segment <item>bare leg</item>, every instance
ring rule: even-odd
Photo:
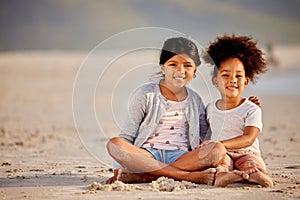
[[[226,155],[222,163],[216,168],[217,170],[216,174],[215,181],[214,185],[218,187],[224,187],[231,183],[241,181],[245,178],[243,178],[243,173],[240,172],[236,170],[233,170],[233,165],[234,167],[233,161],[229,155]]]
[[[212,141],[209,141],[205,142],[196,149],[192,151],[186,153],[181,156],[173,163],[171,165],[177,168],[188,171],[195,171],[205,169],[209,167],[215,167],[219,165],[224,159],[226,154],[226,150],[224,146],[224,145],[219,142]]]
[[[214,173],[211,169],[206,170],[201,172],[195,171],[196,172],[185,171],[171,165],[168,165],[155,160],[149,152],[143,149],[137,147],[120,138],[112,138],[107,146],[108,151],[111,156],[125,168],[131,170],[128,172],[135,173],[143,173],[150,174],[156,176],[164,176],[176,179],[177,180],[184,180],[199,183],[207,183],[209,180],[209,174]]]
[[[159,176],[152,175],[148,173],[123,173],[121,169],[115,169],[114,172],[114,176],[110,178],[106,181],[106,184],[110,184],[115,182],[116,180],[121,181],[125,183],[148,183],[157,179]],[[206,183],[209,185],[213,185],[215,177],[216,169],[214,168],[210,168],[200,173],[194,172],[196,173],[191,173],[191,174],[190,178],[182,179],[184,180],[198,183]],[[197,181],[192,181],[195,180]]]
[[[265,187],[273,187],[273,183],[271,178],[268,174],[265,167],[263,160],[258,156],[254,154],[250,154],[240,158],[235,162],[236,168],[247,173],[249,176],[249,177],[248,181],[251,182],[259,184]]]
[[[124,173],[123,174],[122,169],[115,169],[114,172],[114,176],[110,178],[106,181],[106,184],[110,184],[113,183],[118,180],[119,181],[121,181],[125,183],[147,183],[157,179],[159,177],[157,176],[146,173]]]

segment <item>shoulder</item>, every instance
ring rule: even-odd
[[[150,83],[146,83],[140,86],[141,89],[146,90],[152,90],[159,85],[157,84],[159,83],[153,82],[148,82]]]
[[[218,100],[214,100],[214,101],[209,102],[206,107],[206,108],[207,115],[212,115],[213,112],[218,111],[217,109],[214,109],[215,105],[217,101]]]
[[[138,87],[135,92],[136,94],[143,95],[143,94],[145,95],[150,92],[155,92],[156,88],[157,86],[158,88],[158,83],[152,82],[148,83],[146,83]]]
[[[260,110],[261,112],[261,108],[257,105],[246,98],[244,103],[241,105],[245,108],[243,109],[252,110]]]
[[[134,105],[142,104],[143,105],[148,101],[149,97],[152,98],[154,98],[156,91],[155,87],[158,87],[157,83],[156,83],[150,82],[152,83],[147,83],[142,85],[138,87],[133,91],[131,96],[130,99],[131,104]]]
[[[147,109],[151,109],[154,104],[158,102],[158,98],[157,91],[159,88],[158,84],[154,82],[155,83],[152,82],[148,83],[141,85],[134,90],[131,94],[129,102],[130,102],[129,107],[129,109],[131,113],[135,113],[134,115],[138,113],[142,113],[140,114],[143,115]]]
[[[206,109],[211,109],[209,110],[213,109],[213,108],[215,101],[212,101],[208,103],[206,107]]]
[[[247,98],[244,103],[242,105],[243,113],[247,114],[245,115],[249,117],[252,116],[260,116],[262,115],[262,111],[261,108],[254,103],[250,101]]]

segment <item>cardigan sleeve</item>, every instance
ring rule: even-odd
[[[143,88],[140,88],[133,96],[130,103],[125,121],[125,122],[121,128],[121,133],[120,131],[119,137],[120,137],[127,140],[128,141],[132,144],[134,143],[135,139],[137,136],[141,122],[142,122],[145,115],[147,99],[147,96]]]
[[[209,125],[208,125],[206,117],[207,117],[206,112],[206,110],[204,104],[201,99],[200,103],[200,107],[199,120],[199,130],[200,138],[203,142],[204,141],[206,137],[207,139],[208,129]]]

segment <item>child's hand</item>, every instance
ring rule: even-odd
[[[209,144],[210,143],[215,143],[215,141],[211,140],[202,141],[201,139],[200,145],[197,147],[199,148],[203,147]]]
[[[234,160],[239,159],[239,158],[244,156],[248,154],[254,154],[252,151],[248,150],[240,150],[238,151],[232,151],[234,152],[228,151],[227,154]]]
[[[260,102],[260,101],[257,96],[251,96],[250,95],[249,100],[254,103],[260,107],[262,107],[261,103]]]

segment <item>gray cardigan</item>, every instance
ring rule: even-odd
[[[142,86],[133,97],[128,111],[128,115],[125,121],[125,123],[119,135],[122,138],[128,140],[132,144],[140,148],[143,144],[154,131],[156,128],[163,114],[165,113],[169,106],[167,100],[161,94],[158,81],[152,83],[148,83]],[[189,150],[197,148],[200,142],[200,137],[203,141],[207,132],[208,126],[206,119],[205,107],[199,95],[194,91],[190,88],[186,87],[188,94],[187,101],[187,105],[185,109],[186,118],[188,123],[188,132]]]

